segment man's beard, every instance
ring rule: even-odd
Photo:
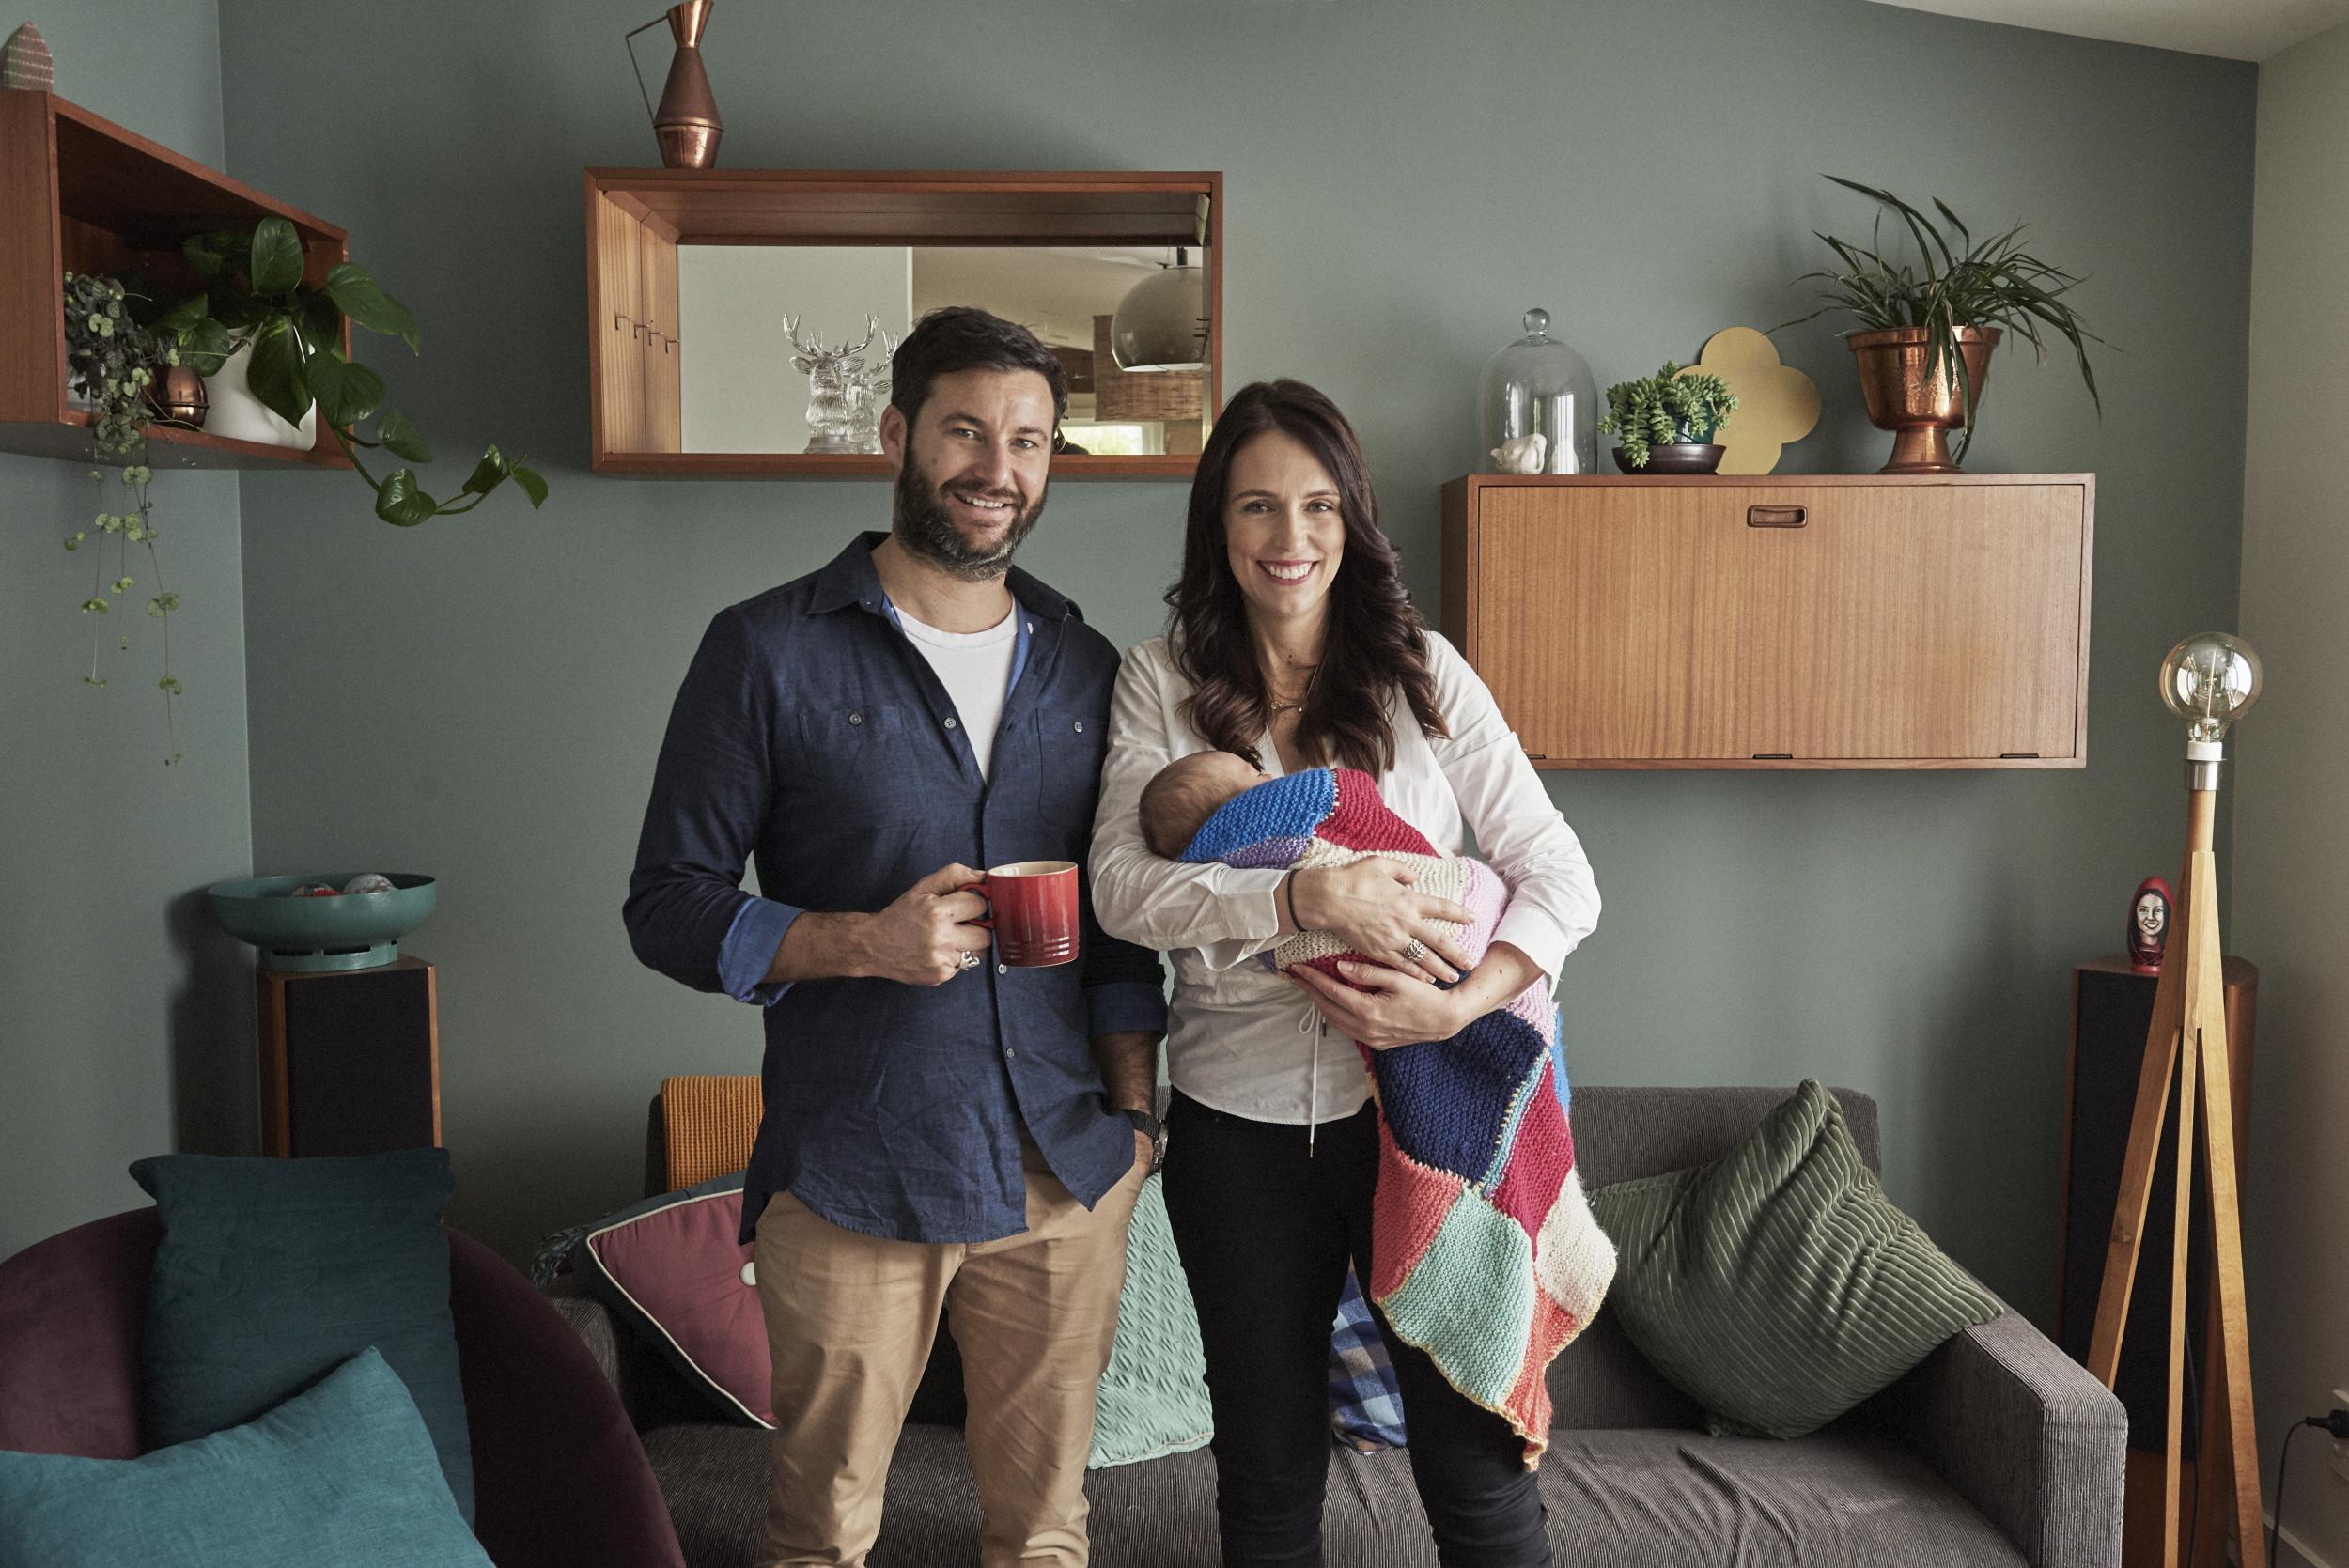
[[[893,534],[910,551],[960,579],[981,581],[1001,576],[1043,511],[1050,483],[1040,489],[1031,504],[1013,517],[997,544],[986,550],[972,550],[957,528],[941,489],[910,454],[894,485]]]

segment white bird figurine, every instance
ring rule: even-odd
[[[1548,440],[1539,431],[1508,440],[1491,450],[1490,455],[1500,472],[1517,474],[1538,474],[1543,472]]]

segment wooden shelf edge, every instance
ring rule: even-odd
[[[603,453],[593,458],[590,471],[598,474],[638,477],[889,480],[892,474],[885,459],[878,455],[841,454]],[[1196,472],[1196,457],[1082,455],[1056,459],[1050,474],[1052,481],[1143,479],[1189,481]]]
[[[697,185],[707,188],[789,186],[814,190],[836,187],[848,194],[879,186],[916,194],[954,193],[1003,185],[1021,191],[1070,190],[1075,192],[1147,194],[1167,191],[1206,190],[1220,178],[1218,171],[1056,170],[950,170],[757,168],[696,170],[658,167],[587,166],[589,179],[605,187]]]
[[[1846,758],[1750,759],[1723,758],[1639,759],[1606,758],[1591,759],[1528,758],[1536,771],[1819,771],[1841,770],[1894,771],[2077,769],[2085,768],[2085,756],[2043,758]]]
[[[256,470],[291,466],[346,470],[351,466],[335,445],[297,449],[217,435],[200,430],[148,424],[143,430],[150,445],[149,467]],[[0,422],[0,451],[88,463],[88,414],[70,410],[54,422]]]
[[[1819,486],[1916,487],[1996,485],[2081,486],[2092,491],[2095,476],[2092,473],[1896,474],[1527,474],[1479,473],[1456,476],[1451,483],[1472,488],[1748,488],[1759,486]]]

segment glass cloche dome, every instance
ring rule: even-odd
[[[1549,313],[1536,306],[1522,317],[1526,334],[1495,352],[1483,372],[1480,404],[1481,450],[1475,466],[1478,472],[1584,474],[1595,472],[1597,391],[1592,370],[1579,351],[1548,335]],[[1534,461],[1528,437],[1540,437],[1540,459]],[[1519,443],[1514,451],[1497,457],[1494,450],[1513,442]]]

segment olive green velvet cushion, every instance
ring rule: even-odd
[[[1591,1193],[1592,1209],[1618,1250],[1618,1266],[1607,1306],[1657,1371],[1704,1406],[1715,1433],[1797,1438],[1821,1427],[1902,1376],[1950,1336],[1999,1316],[2001,1304],[1936,1247],[1911,1219],[1889,1202],[1854,1144],[1834,1094],[1808,1080],[1735,1148],[1707,1165],[1598,1188]]]

